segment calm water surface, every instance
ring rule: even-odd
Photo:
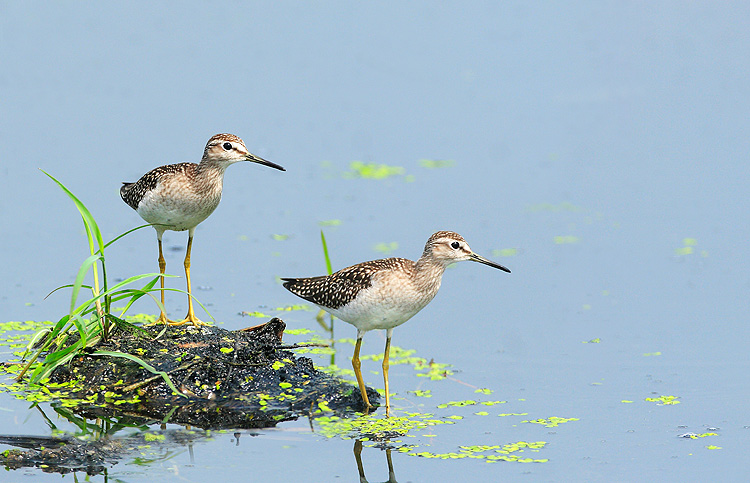
[[[304,5],[292,2],[112,6],[107,4],[7,2],[0,6],[0,181],[1,321],[58,319],[70,301],[63,292],[44,298],[54,287],[71,282],[87,250],[80,218],[68,200],[37,168],[53,173],[90,207],[109,239],[143,222],[118,196],[120,181],[131,181],[158,164],[199,160],[205,141],[217,131],[240,135],[252,152],[287,167],[284,173],[244,163],[228,169],[222,205],[197,231],[193,252],[194,292],[224,328],[237,329],[262,321],[238,315],[245,310],[281,316],[290,327],[320,330],[312,311],[274,312],[298,301],[278,284],[277,277],[324,274],[319,234],[323,226],[336,268],[389,254],[416,258],[431,232],[443,229],[461,232],[474,250],[511,268],[510,275],[472,263],[448,269],[436,301],[394,332],[394,344],[453,367],[449,379],[430,381],[405,364],[390,368],[396,413],[426,412],[455,423],[412,432],[404,441],[430,453],[458,452],[461,446],[547,442],[539,451],[522,453],[543,463],[423,458],[392,452],[397,481],[498,480],[547,481],[746,480],[750,423],[746,402],[750,396],[748,223],[750,64],[750,8],[742,4],[699,2],[548,4],[537,9],[524,3],[434,4],[430,2]],[[353,440],[325,437],[319,425],[303,419],[250,434],[217,433],[191,448],[165,449],[163,458],[143,466],[128,458],[110,469],[110,481],[207,481],[218,476],[227,481],[358,481]],[[151,229],[138,231],[112,246],[107,257],[110,276],[118,278],[157,270],[155,236]],[[0,394],[0,434],[51,435],[51,430],[39,410]],[[366,446],[361,454],[366,475],[373,482],[389,478],[385,451]],[[180,275],[186,234],[166,232],[168,272]],[[349,166],[354,161],[401,167],[398,173],[383,179],[360,178]],[[62,477],[31,469],[0,473],[0,481],[58,481]],[[363,367],[367,383],[381,389],[380,363],[368,360]],[[184,296],[170,293],[166,306],[175,317],[186,311]],[[384,337],[369,333],[362,352],[380,354]],[[491,406],[437,407],[466,399],[506,402]],[[347,368],[352,346],[339,341],[336,362]],[[339,321],[336,338],[354,338],[355,329]],[[575,418],[552,427],[522,421]],[[46,407],[45,412],[60,429],[74,429]],[[680,404],[660,405],[661,396],[676,396]],[[677,437],[688,432],[711,435],[695,439]],[[135,310],[153,312],[156,308],[144,301]],[[432,398],[416,396],[414,390],[431,391]],[[168,281],[182,289],[183,278]]]

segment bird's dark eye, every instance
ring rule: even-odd
[[[451,243],[451,247],[454,249],[459,249],[460,247],[460,243],[456,241],[455,241]]]
[[[223,144],[223,148],[227,151],[231,150],[233,147],[231,143],[227,142],[226,142]]]

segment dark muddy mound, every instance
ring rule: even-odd
[[[157,326],[145,328],[150,335],[118,333],[106,343],[100,343],[91,354],[81,355],[53,374],[52,382],[83,381],[84,390],[74,396],[91,401],[73,408],[74,412],[89,417],[125,415],[144,419],[148,422],[173,422],[207,429],[230,428],[256,428],[274,426],[277,422],[322,412],[363,411],[362,400],[357,387],[315,369],[310,358],[296,356],[292,351],[295,346],[284,346],[281,339],[286,325],[281,319],[275,318],[264,325],[232,332],[213,326],[197,328],[190,326],[167,327]],[[157,370],[166,373],[183,397],[175,394],[162,377],[147,370],[138,363],[122,357],[94,355],[97,351],[108,351],[135,355]],[[368,388],[370,402],[379,400],[376,391]]]

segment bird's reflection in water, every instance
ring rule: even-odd
[[[361,440],[356,440],[354,446],[353,450],[359,474],[360,483],[368,483],[365,474],[361,456],[363,446]],[[394,472],[390,447],[386,447],[385,451],[388,468],[388,479],[386,483],[397,483]]]

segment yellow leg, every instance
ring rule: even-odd
[[[387,335],[383,361],[382,365],[383,371],[384,383],[386,406],[386,417],[390,417],[389,382],[388,374],[389,366],[389,355],[391,339],[390,329]]]
[[[362,397],[365,407],[366,405],[365,412],[368,412],[372,406],[369,401],[361,372],[361,362],[359,356],[362,340],[362,336],[358,336],[353,357],[352,360],[352,364],[358,384]]]
[[[159,253],[158,262],[160,273],[163,277],[160,277],[160,285],[161,301],[162,309],[160,309],[160,315],[157,320],[153,323],[147,325],[154,325],[168,323],[174,323],[167,318],[166,313],[163,307],[165,306],[165,294],[164,287],[165,289],[164,277],[166,266],[166,262],[163,256],[162,243],[161,239],[157,239],[158,243]]]
[[[188,312],[184,320],[172,323],[169,325],[182,325],[187,323],[191,323],[195,326],[210,325],[204,322],[203,322],[196,317],[194,313],[191,288],[190,267],[190,261],[193,236],[189,236],[188,241],[186,254],[184,262],[185,273],[186,275],[188,298]]]

